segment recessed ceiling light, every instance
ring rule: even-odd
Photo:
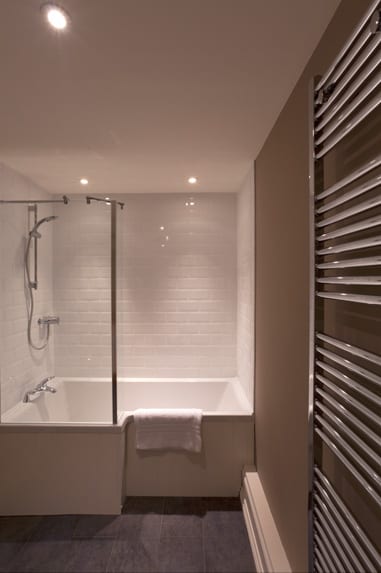
[[[160,226],[160,230],[163,231],[164,230],[164,226]]]
[[[198,180],[197,179],[197,178],[193,176],[188,178],[188,183],[192,184],[196,184]]]
[[[51,3],[47,3],[42,6],[42,10],[48,22],[54,29],[59,30],[63,30],[67,28],[69,21],[69,17],[67,13],[59,6]]]
[[[88,185],[89,181],[85,178],[82,178],[80,181],[81,185]]]

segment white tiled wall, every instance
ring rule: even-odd
[[[236,194],[202,194],[192,198],[173,194],[120,196],[126,204],[125,209],[118,212],[118,374],[123,377],[223,377],[236,375]],[[96,204],[88,206],[82,202],[77,208],[70,208],[70,217],[62,218],[55,237],[55,303],[62,322],[56,337],[56,373],[70,376],[106,376],[110,374],[109,285],[110,266],[109,253],[109,208]]]
[[[111,377],[111,346],[110,307],[111,296],[110,281],[110,208],[100,202],[87,205],[83,197],[73,197],[68,205],[55,205],[55,214],[59,216],[54,235],[54,289],[55,309],[60,318],[60,325],[56,332],[55,343],[55,358],[56,372],[57,376],[82,377]]]
[[[177,194],[128,195],[118,198],[125,202],[125,209],[118,212],[118,373],[122,377],[224,377],[239,376],[246,394],[252,401],[253,389],[253,199],[253,172],[251,170],[239,194],[197,194],[193,197]],[[26,389],[50,374],[74,377],[110,377],[111,368],[110,289],[110,207],[99,203],[87,205],[83,196],[75,196],[68,205],[39,206],[39,217],[54,213],[59,219],[43,226],[39,247],[39,288],[36,294],[36,319],[43,314],[58,314],[62,323],[53,329],[51,344],[46,351],[34,352],[28,348],[26,336],[26,313],[23,277],[23,257],[27,227],[27,206],[0,206],[1,226],[1,353],[2,412],[19,401]],[[2,167],[0,174],[2,198],[46,198],[47,194],[13,171]],[[35,327],[34,336],[39,334]]]
[[[254,393],[254,163],[238,194],[237,225],[237,373],[241,384],[250,402],[253,403]]]
[[[42,351],[31,351],[27,342],[27,318],[24,287],[24,254],[28,229],[28,205],[0,205],[0,335],[1,339],[0,352],[1,412],[5,411],[20,401],[25,391],[32,387],[44,377],[54,372],[53,348],[54,331],[52,335],[52,340],[47,349]],[[44,314],[51,314],[53,310],[52,281],[52,223],[48,223],[41,228],[42,239],[38,242],[38,255],[39,261],[38,272],[39,286],[35,294],[35,325],[32,332],[34,341],[40,344],[39,329],[36,322],[38,317]],[[0,199],[38,199],[49,198],[48,194],[20,175],[0,164]],[[51,214],[48,206],[39,206],[38,218]]]

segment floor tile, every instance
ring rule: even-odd
[[[230,537],[233,541],[236,537],[247,536],[247,531],[243,516],[242,511],[207,511],[203,519],[204,533],[205,536],[223,536]]]
[[[9,517],[0,517],[0,541],[27,541],[35,531],[41,521],[41,517],[15,516]]]
[[[123,512],[119,519],[118,540],[141,539],[150,539],[159,538],[162,524],[162,516],[164,508],[164,498],[150,497],[137,497],[128,499],[123,508]]]
[[[186,537],[200,539],[202,538],[202,517],[198,515],[167,515],[163,516],[163,519],[161,531],[161,538]]]
[[[10,573],[63,573],[65,570],[72,551],[72,541],[30,541],[25,543],[20,553],[12,563],[10,569]]]
[[[126,541],[130,539],[158,539],[160,536],[162,520],[162,515],[152,514],[129,514],[127,515],[122,515],[120,520],[118,532],[118,539],[122,541]]]
[[[202,522],[205,512],[205,506],[203,502],[200,498],[167,498],[165,502],[165,506],[161,534],[161,538],[180,537],[191,537],[202,538]]]
[[[189,538],[179,537],[177,538],[166,538],[160,540],[159,553],[159,557],[160,571],[167,573],[200,573],[204,572],[204,557],[202,540],[195,538]]]
[[[205,564],[207,573],[250,573],[255,571],[255,567],[249,542],[247,535],[245,536],[235,534],[232,536],[224,535],[204,537]]]
[[[107,569],[107,573],[160,573],[161,570],[158,558],[159,539],[147,539],[131,539],[127,541],[121,540],[115,540]]]
[[[0,572],[2,573],[8,571],[13,561],[17,556],[20,552],[24,544],[24,541],[0,541]]]
[[[83,516],[79,517],[73,533],[73,538],[93,539],[96,538],[105,538],[112,539],[117,537],[120,521],[120,516],[112,515],[90,515],[88,516]]]
[[[71,552],[65,571],[65,573],[106,573],[114,542],[112,539],[92,539],[90,540],[73,541]]]
[[[42,518],[31,539],[34,541],[58,541],[71,540],[78,520],[78,516],[47,516]]]

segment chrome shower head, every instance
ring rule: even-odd
[[[41,235],[37,230],[40,225],[44,223],[49,222],[58,218],[57,216],[49,216],[44,218],[43,218],[37,222],[33,228],[29,233],[29,236],[35,238],[41,238]]]

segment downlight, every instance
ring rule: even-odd
[[[46,20],[51,27],[58,31],[63,31],[68,27],[69,23],[69,17],[66,11],[58,5],[50,3],[42,4],[41,10]]]

